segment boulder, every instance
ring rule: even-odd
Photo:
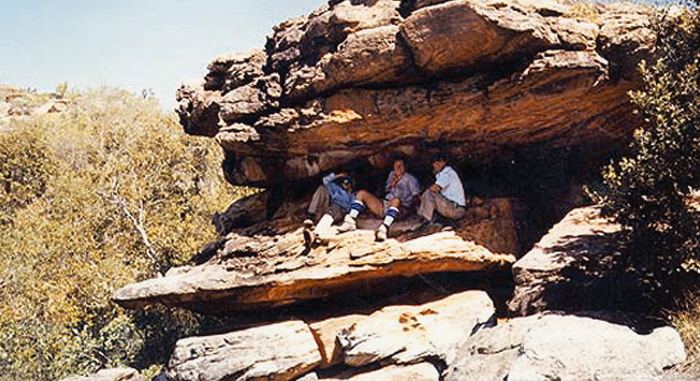
[[[493,303],[484,291],[467,291],[433,302],[417,306],[390,306],[382,309],[340,331],[337,336],[341,349],[343,359],[346,364],[357,367],[364,366],[375,362],[384,363],[409,364],[429,360],[443,360],[455,356],[454,351],[457,345],[483,326],[495,323],[495,311]]]
[[[499,64],[534,56],[536,52],[551,49],[559,45],[558,37],[539,13],[523,7],[517,2],[490,2],[467,0],[455,0],[419,9],[412,13],[401,25],[402,36],[410,47],[417,65],[420,69],[432,74],[462,70],[474,70],[475,66]]]
[[[132,368],[114,368],[110,369],[103,369],[95,373],[88,376],[74,376],[61,379],[61,381],[146,381],[146,378],[141,375],[138,371]]]
[[[207,136],[215,136],[220,127],[219,122],[220,119],[219,115],[221,96],[221,91],[216,91],[204,90],[203,83],[189,83],[181,85],[177,92],[177,97],[178,105],[175,111],[178,113],[180,122],[186,133]]]
[[[289,321],[220,335],[188,338],[179,340],[167,366],[166,378],[171,381],[258,380],[262,379],[281,380],[290,380],[309,372],[321,363],[321,356],[314,337],[306,324],[300,321]]]
[[[337,47],[337,51],[324,55],[312,69],[307,66],[301,68],[297,68],[288,76],[285,86],[290,100],[303,100],[306,96],[324,93],[329,90],[350,86],[359,86],[376,83],[387,83],[402,80],[402,71],[407,69],[410,64],[410,52],[398,40],[399,28],[393,24],[359,31],[351,34]]]
[[[265,52],[261,50],[254,50],[244,53],[231,53],[223,54],[214,58],[208,67],[209,72],[205,77],[205,82],[203,86],[204,90],[222,90],[226,92],[233,89],[247,85],[259,78],[265,75],[263,69],[267,59]]]
[[[635,309],[644,307],[640,290],[637,284],[638,277],[634,274],[627,274],[623,269],[615,267],[621,254],[622,238],[621,226],[600,216],[599,207],[591,206],[572,210],[558,223],[524,256],[515,263],[512,268],[515,285],[514,293],[507,305],[513,315],[527,315],[546,310],[560,310],[577,311],[595,308]]]
[[[247,85],[235,88],[225,94],[221,100],[220,112],[220,116],[223,121],[232,123],[245,120],[252,116],[277,108],[281,91],[280,78],[277,73],[262,77]]]
[[[662,376],[664,370],[685,360],[685,350],[679,334],[671,327],[665,326],[640,334],[628,326],[582,316],[538,315],[513,319],[503,324],[481,330],[464,342],[457,352],[459,354],[443,375],[446,381],[471,379],[488,380],[537,380],[550,379],[573,380],[610,380],[651,379]]]

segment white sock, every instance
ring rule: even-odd
[[[394,222],[396,217],[398,216],[399,210],[398,208],[392,206],[387,209],[387,212],[382,223],[388,227]]]
[[[334,220],[334,218],[329,214],[324,214],[317,224],[314,230],[315,233],[319,235],[325,235],[332,224]]]
[[[388,227],[394,222],[395,218],[391,216],[385,216],[384,221],[383,219],[383,224],[387,226]]]

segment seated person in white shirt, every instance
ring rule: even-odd
[[[466,212],[466,199],[463,185],[458,174],[448,163],[447,155],[443,153],[438,153],[432,157],[431,162],[435,175],[435,182],[428,187],[421,197],[421,202],[417,213],[427,222],[435,222],[435,213],[451,220],[457,220],[463,218]]]

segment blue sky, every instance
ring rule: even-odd
[[[230,51],[243,51],[264,46],[266,36],[272,32],[272,27],[285,19],[307,14],[321,6],[326,0],[91,0],[0,0],[0,30],[0,83],[45,92],[53,91],[58,83],[67,81],[70,88],[86,89],[104,85],[122,88],[138,93],[145,89],[151,89],[161,101],[163,108],[170,111],[175,105],[175,92],[179,84],[189,79],[202,78],[206,72],[206,66],[214,56]]]

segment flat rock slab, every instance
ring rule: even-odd
[[[524,256],[513,265],[513,275],[515,283],[514,295],[508,303],[509,309],[513,314],[522,316],[548,310],[578,311],[583,310],[630,307],[627,311],[644,305],[635,274],[626,274],[623,270],[616,267],[617,259],[621,252],[622,243],[622,227],[606,218],[601,217],[598,207],[590,206],[575,209],[570,212],[558,223]]]
[[[164,277],[129,285],[115,292],[114,299],[120,305],[129,308],[158,303],[204,311],[246,310],[286,305],[306,300],[328,297],[352,291],[372,281],[384,281],[393,277],[410,277],[420,274],[447,272],[493,271],[505,268],[516,260],[513,254],[496,254],[453,231],[435,233],[402,242],[392,238],[380,243],[374,241],[374,231],[362,230],[332,236],[328,244],[308,250],[303,245],[302,228],[289,233],[276,236],[260,236],[248,237],[232,233],[216,257],[199,266],[175,268]]]
[[[314,337],[306,324],[300,320],[280,323],[243,330],[221,335],[188,338],[178,341],[168,365],[166,376],[169,381],[270,380],[277,380],[281,381],[293,379],[310,371],[321,363],[321,356]]]
[[[453,350],[482,326],[495,324],[493,302],[484,291],[467,291],[433,302],[417,306],[390,306],[382,309],[340,331],[337,336],[337,342],[344,362],[349,365],[359,367],[374,363],[408,364],[431,359],[444,359],[454,356]]]
[[[685,360],[686,354],[679,334],[671,326],[659,327],[647,334],[638,334],[629,327],[587,317],[551,315],[534,315],[526,318],[517,318],[492,328],[483,329],[463,343],[456,358],[446,371],[444,380],[451,381],[476,379],[481,380],[636,380],[647,380],[662,376],[664,370]]]

